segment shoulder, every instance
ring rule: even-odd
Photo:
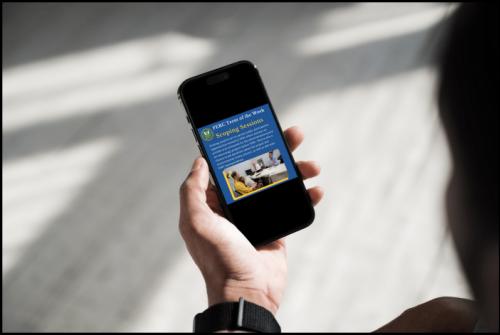
[[[478,315],[475,303],[471,300],[452,297],[439,297],[408,309],[399,316],[387,324],[377,330],[383,332],[391,331],[408,332],[472,332],[478,319]]]

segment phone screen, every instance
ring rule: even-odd
[[[284,142],[268,103],[227,118],[199,128],[198,131],[208,159],[214,170],[215,177],[221,186],[225,201],[229,204],[264,191],[277,185],[296,178],[297,174],[286,149]]]
[[[217,192],[221,206],[227,218],[255,245],[264,244],[310,225],[314,218],[314,210],[297,167],[283,136],[282,130],[256,67],[248,61],[242,61],[187,79],[179,88],[179,97],[187,113],[187,117],[200,151],[207,161]]]

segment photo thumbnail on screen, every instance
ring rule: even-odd
[[[228,187],[234,200],[265,189],[276,184],[288,180],[288,171],[279,150],[275,149],[266,153],[253,158],[230,167],[223,172]]]

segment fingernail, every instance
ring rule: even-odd
[[[192,167],[192,171],[199,169],[202,165],[203,163],[203,159],[200,157],[198,157],[194,162]]]

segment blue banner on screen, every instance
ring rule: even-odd
[[[217,180],[223,192],[225,200],[229,204],[270,188],[297,177],[296,172],[291,161],[273,115],[268,104],[261,106],[205,126],[198,129],[205,150],[211,163]]]

